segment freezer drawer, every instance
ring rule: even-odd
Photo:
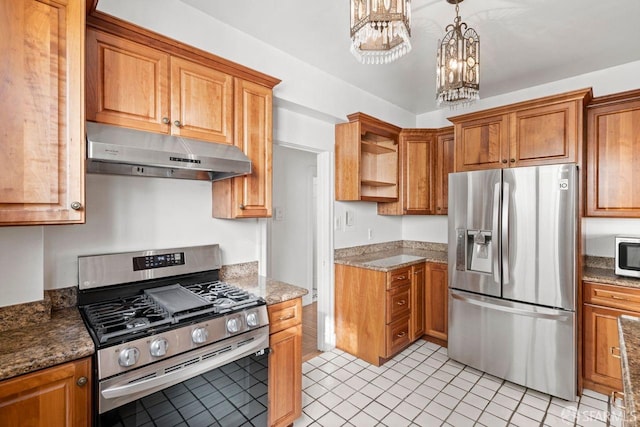
[[[551,309],[521,303],[517,303],[450,289],[449,300],[449,328],[448,353],[450,358],[480,370],[521,385],[565,399],[573,400],[576,396],[576,384],[577,380],[576,355],[575,312]]]

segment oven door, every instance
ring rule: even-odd
[[[242,425],[267,426],[268,356],[268,329],[263,330],[257,330],[216,343],[100,382],[98,389],[98,412],[96,425],[100,427],[131,426],[200,426],[219,425],[223,426]]]

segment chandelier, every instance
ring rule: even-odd
[[[360,62],[367,64],[378,64],[391,62],[411,51],[410,34],[410,0],[351,0],[351,51]]]
[[[475,30],[467,27],[466,23],[461,22],[458,3],[464,0],[447,0],[447,2],[456,6],[456,16],[453,24],[448,25],[445,30],[447,31],[443,39],[439,43],[437,54],[437,69],[436,73],[437,81],[437,92],[436,97],[438,106],[447,105],[452,106],[471,103],[479,98],[479,52],[480,44],[479,37]]]

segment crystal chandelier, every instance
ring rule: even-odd
[[[360,62],[367,64],[378,64],[391,62],[411,51],[410,34],[410,0],[351,0],[351,51]]]
[[[436,97],[438,106],[447,105],[452,106],[471,103],[479,98],[479,52],[480,44],[479,37],[475,30],[467,27],[466,23],[461,22],[458,3],[464,0],[447,0],[447,2],[456,6],[456,16],[453,24],[448,25],[445,30],[447,31],[443,39],[439,43],[437,54],[437,92]]]

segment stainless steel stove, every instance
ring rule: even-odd
[[[79,257],[79,286],[78,301],[84,320],[97,348],[95,360],[95,424],[99,426],[138,425],[180,425],[193,426],[214,424],[267,425],[267,362],[269,330],[266,304],[263,299],[219,280],[220,252],[218,245],[201,246]],[[176,388],[189,390],[188,399],[172,397]],[[207,400],[213,389],[222,400]],[[189,388],[190,383],[199,384],[200,393]],[[235,372],[235,376],[220,380],[229,371]]]

